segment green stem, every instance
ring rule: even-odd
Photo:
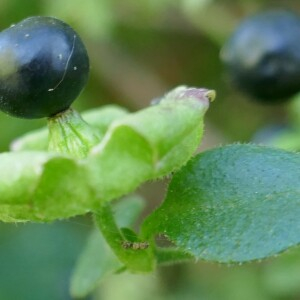
[[[122,233],[116,224],[113,213],[109,204],[104,204],[100,208],[95,215],[95,221],[102,234],[112,249],[115,254],[119,259],[130,271],[137,272],[151,272],[154,267],[154,260],[153,251],[152,247],[148,247],[144,249],[138,249],[128,248],[124,246],[128,241]]]

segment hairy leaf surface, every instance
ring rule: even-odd
[[[146,221],[143,229],[145,236],[160,232],[168,236],[177,246],[198,258],[212,261],[225,262],[241,262],[268,257],[300,243],[300,154],[266,147],[251,145],[232,145],[205,152],[196,156],[174,176],[170,184],[165,202]]]

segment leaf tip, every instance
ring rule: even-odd
[[[200,88],[183,86],[178,86],[178,87],[172,90],[167,94],[165,98],[168,99],[180,100],[183,99],[194,99],[201,103],[202,104],[207,108],[209,107],[209,103],[213,101],[216,97],[216,92],[217,91],[204,88]]]

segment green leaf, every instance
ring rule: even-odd
[[[94,205],[100,201],[96,198],[93,190],[89,185],[88,179],[84,166],[78,161],[69,158],[61,157],[56,157],[49,160],[43,165],[43,171],[38,180],[38,184],[35,189],[30,202],[36,215],[43,220],[55,219],[61,217],[65,218],[86,213],[91,210]]]
[[[198,258],[212,261],[225,262],[243,262],[268,257],[300,243],[300,167],[300,154],[266,147],[251,145],[232,145],[216,149],[199,154],[175,175],[171,181],[166,199],[160,208],[147,218],[143,227],[143,236],[147,238],[157,232],[165,234],[181,249],[186,251]]]
[[[93,190],[89,186],[82,163],[66,157],[58,156],[49,153],[48,152],[26,152],[6,153],[0,154],[0,192],[1,196],[0,201],[0,219],[4,221],[28,220],[43,221],[53,220],[59,218],[65,218],[79,214],[83,214],[90,210],[97,200],[95,199]]]
[[[99,230],[93,230],[90,236],[86,246],[81,255],[76,265],[71,281],[71,294],[75,297],[83,297],[88,295],[98,284],[102,280],[108,275],[117,272],[123,265],[114,254],[106,242]],[[125,198],[114,206],[114,212],[117,223],[121,226],[132,226],[145,205],[144,199],[136,195],[125,197]]]
[[[170,93],[157,105],[123,117],[111,123],[100,143],[94,147],[85,159],[76,159],[70,155],[61,155],[53,153],[39,151],[18,151],[11,153],[0,154],[0,170],[6,170],[0,173],[0,205],[6,205],[0,212],[0,219],[4,221],[13,220],[49,221],[60,218],[65,218],[86,213],[92,211],[96,212],[103,203],[118,198],[135,190],[139,185],[148,180],[156,179],[177,169],[188,161],[198,146],[203,130],[203,118],[208,106],[211,91],[205,89],[185,88],[181,87]],[[28,146],[26,138],[19,141],[20,149],[24,149]],[[112,114],[104,114],[108,123],[112,121]],[[34,143],[39,140],[42,144],[43,138],[39,137]],[[119,110],[114,116],[122,114]],[[95,112],[94,117],[100,115]]]
[[[89,110],[82,114],[82,118],[93,127],[96,129],[99,136],[104,135],[107,129],[112,122],[124,116],[128,113],[124,108],[114,105],[108,105],[106,106]],[[30,132],[15,140],[11,145],[11,150],[14,151],[35,150],[46,151],[48,148],[48,128],[45,127],[40,129]]]
[[[132,191],[143,182],[164,176],[184,165],[190,158],[199,145],[203,131],[203,118],[208,106],[206,95],[210,91],[202,89],[194,89],[180,88],[169,93],[159,104],[129,115],[114,122],[99,145],[95,147],[89,157],[89,174],[92,174],[90,181],[93,186],[97,186],[97,197],[110,200]],[[199,93],[195,96],[187,93],[192,91]]]

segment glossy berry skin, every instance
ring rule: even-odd
[[[0,33],[0,109],[8,114],[18,117],[25,118],[39,118],[52,116],[69,108],[71,104],[79,94],[87,82],[89,71],[89,61],[86,49],[77,33],[67,24],[55,18],[49,17],[30,17],[14,25]]]
[[[266,103],[274,103],[284,101],[296,93],[300,91],[300,19],[298,15],[288,11],[277,10],[275,11],[264,12],[249,18],[240,25],[223,48],[221,52],[221,57],[225,64],[229,77],[235,85],[247,94],[260,101]]]

